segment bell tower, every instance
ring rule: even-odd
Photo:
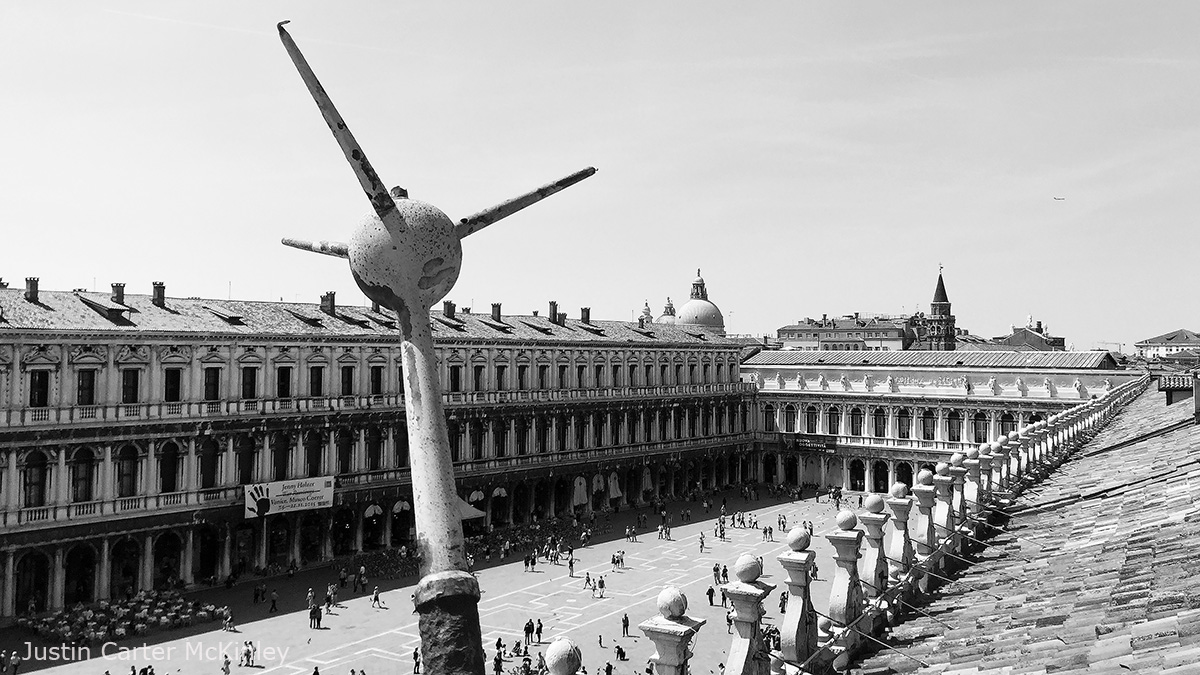
[[[947,295],[941,270],[939,265],[939,274],[933,300],[931,304],[928,322],[929,330],[930,349],[934,351],[952,351],[956,349],[956,333],[955,318],[951,311],[951,304]]]

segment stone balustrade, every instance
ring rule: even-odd
[[[686,596],[676,587],[668,586],[658,595],[657,604],[660,615],[643,622],[637,627],[654,643],[656,650],[650,659],[656,675],[685,675],[688,671],[688,662],[691,655],[690,644],[693,638],[707,621],[694,619],[686,615],[687,605]],[[734,673],[739,672],[729,668],[726,673]],[[563,670],[564,673],[575,673],[570,670]]]
[[[970,563],[963,556],[975,546],[982,546],[993,527],[988,520],[1003,515],[998,507],[1008,504],[1034,481],[1045,476],[1079,449],[1125,404],[1144,390],[1150,379],[1146,376],[1109,390],[1102,398],[1094,399],[1044,421],[1028,425],[937,466],[936,472],[922,471],[911,488],[896,482],[887,498],[873,494],[864,501],[865,512],[860,515],[845,510],[837,515],[838,530],[826,536],[835,549],[835,568],[827,617],[814,610],[809,592],[813,559],[808,531],[798,527],[788,534],[789,551],[778,557],[787,574],[789,600],[781,628],[780,651],[771,655],[769,672],[796,675],[847,671],[857,648],[876,641],[887,625],[898,623],[917,596],[931,591],[957,565]],[[762,567],[751,555],[738,560],[739,582],[725,586],[734,601],[737,629],[726,674],[764,675],[767,661],[753,656],[763,646],[755,641],[761,616],[760,601],[772,587],[757,581]],[[890,541],[883,532],[890,521],[892,528]]]

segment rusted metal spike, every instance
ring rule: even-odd
[[[299,249],[336,257],[348,259],[348,244],[340,242],[319,241],[315,242],[304,240],[300,240],[289,238],[284,238],[280,241],[283,245]]]
[[[596,173],[596,169],[592,166],[551,183],[528,193],[506,201],[461,220],[455,227],[456,234],[461,239],[480,230],[489,225],[585,179]]]
[[[321,112],[330,129],[355,173],[365,193],[379,217],[386,221],[395,216],[395,205],[388,191],[378,176],[351,132],[294,41],[283,26],[290,22],[284,21],[277,24],[280,37],[288,53]]]

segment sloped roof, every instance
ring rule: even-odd
[[[1195,425],[1089,457],[1087,453],[1115,446],[1191,417],[1192,402],[1165,407],[1165,395],[1148,388],[1091,441],[1080,457],[1066,464],[1022,504],[1034,505],[1060,501],[1060,506],[1015,515],[1007,532],[999,532],[957,583],[948,585],[923,609],[938,621],[917,615],[892,629],[890,643],[933,667],[919,672],[993,673],[1196,672],[1171,669],[1200,662],[1200,587],[1195,582],[1200,566],[1193,547],[1200,538],[1200,463],[1188,452],[1200,442],[1200,426]],[[863,659],[853,673],[918,672],[916,664],[895,653],[882,651]]]
[[[136,332],[238,336],[270,335],[306,339],[401,340],[401,334],[394,314],[356,306],[337,306],[333,316],[322,312],[319,304],[236,300],[167,298],[164,307],[154,305],[150,296],[125,293],[123,305],[114,304],[107,293],[40,291],[37,304],[24,299],[24,289],[0,289],[0,335],[17,331],[78,332],[120,335]],[[504,315],[499,323],[492,321],[491,315],[457,313],[449,320],[439,311],[432,312],[434,340],[480,340],[529,343],[534,342],[634,343],[646,345],[711,345],[733,349],[740,346],[713,333],[694,328],[653,324],[641,329],[633,322],[568,320],[560,327],[544,316]],[[102,313],[97,308],[117,307],[127,311]]]
[[[949,303],[948,297],[946,291],[942,274],[940,272],[939,274],[933,300],[934,303]]]
[[[1193,344],[1200,345],[1200,335],[1192,331],[1185,329],[1180,329],[1135,343],[1135,346],[1158,344],[1167,344],[1171,345],[1184,344]]]
[[[810,331],[833,330],[872,329],[904,329],[907,321],[903,319],[858,318],[841,316],[832,318],[820,319],[805,318],[804,322],[784,326],[776,330],[801,330]]]
[[[794,365],[808,366],[819,365],[842,366],[860,365],[886,367],[936,368],[941,367],[1041,369],[1114,369],[1117,365],[1110,355],[1103,351],[1072,352],[1054,351],[1045,352],[1025,351],[904,351],[763,351],[745,362],[746,366]]]

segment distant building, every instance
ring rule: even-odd
[[[1012,327],[1009,335],[992,338],[992,343],[1017,348],[1026,348],[1033,351],[1066,351],[1065,338],[1050,335],[1048,328],[1039,319],[1035,324],[1031,318],[1027,325],[1022,327]]]
[[[830,350],[871,351],[898,351],[906,349],[914,339],[909,324],[911,317],[905,315],[897,316],[863,316],[856,314],[832,319],[825,315],[820,319],[807,318],[799,323],[782,327],[777,330],[777,337],[785,349],[809,351]]]
[[[1147,359],[1162,358],[1181,352],[1200,348],[1200,335],[1187,329],[1179,329],[1174,331],[1138,342],[1134,345],[1137,351],[1137,355]]]

